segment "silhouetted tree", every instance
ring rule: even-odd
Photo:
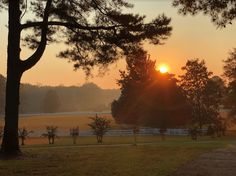
[[[144,22],[146,17],[129,13],[123,13],[123,9],[133,7],[125,0],[90,0],[86,1],[72,0],[57,1],[49,0],[36,1],[10,0],[1,0],[0,7],[6,7],[8,14],[8,49],[7,55],[8,59],[7,70],[6,105],[4,135],[1,150],[4,155],[10,154],[15,155],[19,154],[18,127],[18,113],[20,80],[24,72],[32,68],[41,58],[48,44],[55,42],[64,42],[66,49],[57,56],[68,59],[74,63],[75,68],[83,68],[87,74],[94,65],[102,66],[107,65],[115,61],[123,55],[127,54],[138,46],[141,46],[142,41],[149,41],[153,44],[158,44],[169,36],[171,31],[170,23],[170,19],[163,15],[159,16],[146,25]],[[36,51],[32,55],[27,58],[22,58],[20,55],[21,50],[20,41],[24,39],[25,44]],[[28,30],[26,35],[22,37],[22,32]],[[25,14],[30,13],[30,15]]]
[[[223,82],[221,78],[215,76],[211,78],[212,73],[208,71],[204,61],[200,61],[199,59],[195,59],[191,60],[188,60],[186,64],[182,69],[186,73],[180,77],[180,85],[183,89],[188,100],[192,107],[192,124],[198,124],[200,131],[204,125],[214,124],[215,126],[221,118],[219,111],[220,111],[220,106],[222,103],[222,99],[224,90],[224,86]],[[195,125],[193,131],[195,134]]]
[[[70,131],[70,136],[72,136],[73,140],[73,144],[76,144],[77,138],[79,135],[79,126],[78,126],[74,128],[71,128]]]
[[[140,50],[140,51],[134,53],[128,57],[127,62],[127,72],[121,72],[121,79],[117,82],[121,90],[121,95],[118,100],[115,100],[112,104],[112,114],[115,119],[117,123],[131,124],[137,126],[148,126],[153,127],[164,128],[178,126],[185,124],[189,114],[189,107],[187,104],[186,99],[182,93],[181,89],[177,86],[175,78],[170,73],[162,74],[155,69],[155,62],[149,59],[144,51]]]
[[[96,116],[95,117],[91,117],[92,122],[89,124],[88,125],[92,130],[96,136],[97,137],[97,141],[98,143],[102,143],[103,141],[103,137],[110,127],[110,125],[111,121],[102,117],[99,117],[96,113]]]
[[[211,123],[216,124],[214,125],[218,124],[219,119],[221,119],[221,116],[219,112],[220,110],[220,105],[222,105],[223,100],[222,102],[224,91],[224,87],[223,80],[219,77],[215,76],[208,80],[205,89],[203,93],[203,101],[205,108],[205,113],[207,117],[207,120],[209,120],[205,122],[209,124]]]
[[[32,135],[33,131],[28,131],[24,126],[23,128],[19,128],[18,131],[19,135],[18,133],[20,140],[21,138],[21,145],[25,145],[24,140],[25,142],[26,138],[28,138],[31,133]]]
[[[179,7],[179,13],[183,14],[185,15],[189,13],[190,14],[195,15],[200,12],[204,12],[202,13],[211,17],[213,23],[220,27],[224,27],[229,24],[233,24],[232,23],[236,18],[236,1],[234,0],[174,0],[173,6],[178,7]]]
[[[57,131],[58,127],[54,126],[47,126],[46,129],[46,133],[43,133],[42,135],[43,137],[47,137],[48,139],[49,144],[54,144],[55,140],[55,139],[57,136]]]
[[[227,105],[231,110],[229,115],[232,117],[234,117],[236,114],[236,48],[231,52],[230,53],[229,57],[225,60],[224,61],[224,75],[227,79],[228,83],[228,88],[226,102]]]
[[[0,74],[0,114],[4,113],[4,109],[5,105],[4,101],[5,99],[5,85],[6,81],[4,77]]]
[[[49,90],[45,95],[43,103],[43,112],[48,113],[53,113],[58,112],[59,108],[61,104],[59,97],[56,91],[54,90]]]

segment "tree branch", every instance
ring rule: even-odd
[[[85,30],[109,30],[114,29],[118,27],[121,27],[122,25],[105,26],[84,26],[80,24],[76,23],[63,22],[57,21],[49,21],[48,24],[48,26],[61,26],[66,27],[72,29],[70,28],[75,28]],[[21,30],[30,28],[35,27],[39,27],[43,25],[43,22],[28,22],[30,23],[22,24],[21,26]]]
[[[44,13],[43,21],[42,21],[40,26],[41,28],[41,40],[37,49],[27,60],[22,61],[23,71],[25,71],[31,68],[39,61],[43,54],[45,50],[47,42],[48,23],[49,13],[50,13],[50,9],[52,2],[52,0],[48,0],[46,4],[45,10]]]

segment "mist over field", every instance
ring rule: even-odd
[[[54,113],[69,112],[73,112],[84,111],[91,112],[110,111],[111,102],[115,99],[117,99],[120,94],[120,91],[116,89],[103,89],[92,83],[88,83],[81,86],[73,86],[69,87],[61,86],[51,87],[53,86],[48,86],[25,84],[21,84],[21,88],[20,92],[21,96],[20,105],[20,113],[23,114]],[[4,110],[5,82],[5,78],[0,74],[0,114],[3,114]]]

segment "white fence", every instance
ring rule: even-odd
[[[133,135],[133,129],[129,129],[125,130],[108,130],[108,132],[104,135],[107,136],[129,136]],[[160,129],[156,128],[141,128],[137,134],[138,135],[143,135],[141,136],[150,135],[159,135],[160,133]],[[189,134],[188,131],[188,129],[167,129],[167,132],[166,130],[165,135],[181,136],[185,136]],[[93,131],[88,130],[86,131],[81,131],[79,132],[79,136],[94,136]],[[60,136],[69,136],[70,134],[69,130],[67,131],[58,129],[57,135]],[[46,131],[34,131],[34,133],[30,136],[36,137],[40,137]]]

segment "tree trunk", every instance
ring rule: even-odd
[[[2,154],[7,155],[16,155],[20,153],[19,145],[18,132],[18,115],[19,109],[18,111],[19,103],[19,95],[20,79],[21,75],[16,73],[15,74],[13,70],[13,73],[7,75],[6,97],[5,119],[4,135],[3,136],[2,146],[1,150]]]
[[[9,0],[9,10],[8,8],[9,16],[9,21],[8,28],[9,26],[8,41],[8,48],[7,55],[8,53],[7,64],[7,74],[6,93],[5,116],[5,122],[3,139],[2,143],[1,150],[2,155],[7,156],[11,155],[12,156],[17,156],[20,152],[19,146],[18,131],[18,126],[19,104],[19,98],[20,80],[23,72],[21,68],[20,51],[20,35],[21,31],[20,26],[20,17],[21,13],[19,5],[19,0]]]

